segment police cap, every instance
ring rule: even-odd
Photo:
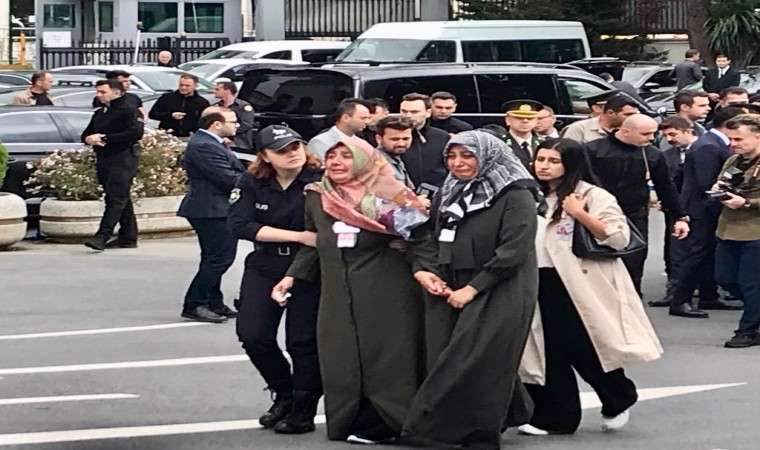
[[[279,151],[291,144],[295,142],[300,142],[305,143],[300,134],[288,127],[283,125],[271,125],[261,130],[258,135],[258,140],[259,140],[257,148],[261,150],[266,149],[275,151]]]
[[[535,100],[523,99],[519,99],[506,102],[502,105],[502,109],[506,112],[507,116],[519,118],[527,118],[529,119],[537,117],[537,112],[543,109],[543,104]]]

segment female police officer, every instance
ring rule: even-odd
[[[269,295],[277,282],[282,279],[301,245],[315,246],[315,233],[304,231],[304,186],[321,178],[320,161],[307,150],[300,135],[285,126],[273,125],[261,130],[259,137],[259,151],[257,160],[240,179],[237,189],[232,194],[229,221],[236,238],[254,241],[255,251],[246,257],[237,322],[237,335],[250,359],[275,395],[273,406],[259,420],[263,428],[273,428],[277,433],[298,434],[315,430],[313,421],[319,399],[322,393],[316,341],[316,325],[319,296],[319,284],[299,280],[290,292],[292,297],[276,304]],[[286,336],[287,349],[293,361],[293,371],[277,343],[277,332],[284,311],[287,311]]]

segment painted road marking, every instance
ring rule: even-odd
[[[240,420],[234,421],[195,423],[109,428],[59,431],[8,434],[0,434],[0,446],[38,444],[127,438],[133,438],[230,431],[258,429],[262,427],[257,420]],[[662,398],[744,385],[745,383],[734,383],[730,384],[722,384],[695,386],[683,386],[643,389],[638,389],[640,401]],[[598,401],[593,393],[581,393],[583,409],[590,409],[598,407]],[[318,415],[315,419],[315,423],[320,424],[325,423],[325,415]]]
[[[126,327],[82,330],[26,334],[8,335],[0,335],[0,340],[12,340],[40,338],[59,337],[87,335],[145,331],[180,328],[211,325],[207,323],[191,322],[179,322],[177,323],[161,324],[155,325]]]
[[[139,395],[118,393],[116,394],[79,395],[63,396],[39,397],[0,399],[0,406],[29,404],[46,403],[74,402],[81,401],[115,400],[130,399],[136,399],[140,397]]]
[[[124,369],[160,367],[169,367],[191,365],[212,364],[250,361],[247,355],[228,355],[222,356],[185,358],[121,362],[50,366],[0,369],[0,375],[12,375],[53,373],[85,371]]]

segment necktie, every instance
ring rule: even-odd
[[[524,151],[530,156],[532,156],[532,154],[530,146],[527,141],[525,142],[523,142],[521,146]]]

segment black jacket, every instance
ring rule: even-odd
[[[667,163],[670,177],[679,193],[682,191],[684,177],[683,172],[683,168],[684,164],[681,159],[681,155],[682,149],[677,147],[672,146],[663,152]]]
[[[443,150],[450,138],[448,132],[426,125],[422,129],[413,131],[413,142],[402,158],[411,179],[415,186],[425,183],[438,187],[442,185],[448,173],[443,156]]]
[[[182,95],[177,91],[163,94],[156,102],[149,113],[150,119],[159,121],[159,128],[166,130],[172,130],[171,134],[178,137],[186,137],[198,130],[199,126],[198,121],[203,110],[210,105],[208,101],[196,92],[189,96]],[[173,112],[183,112],[188,114],[179,120],[172,118]]]
[[[451,116],[447,118],[442,120],[431,118],[430,121],[430,126],[441,129],[449,133],[455,134],[460,132],[465,131],[473,130],[474,128],[471,124]]]
[[[739,86],[741,81],[741,74],[730,66],[729,69],[724,76],[719,78],[719,73],[718,68],[709,68],[703,80],[703,89],[709,93],[719,93],[726,88]]]
[[[526,152],[511,133],[508,133],[506,142],[511,148],[518,158],[529,171],[531,170],[533,156],[540,143],[537,135],[533,134],[530,143],[531,152]]]
[[[83,142],[87,136],[94,134],[104,134],[105,146],[97,146],[93,147],[98,156],[111,156],[124,151],[131,150],[143,136],[144,124],[138,117],[139,111],[122,96],[112,101],[109,106],[104,106],[95,111],[89,124],[82,133],[81,138]]]
[[[684,182],[681,194],[681,202],[689,216],[697,219],[710,217],[717,218],[720,213],[722,206],[720,202],[710,200],[705,192],[710,190],[721,172],[723,165],[732,153],[730,149],[721,138],[712,132],[708,132],[694,143],[688,152],[684,166]]]
[[[189,141],[182,159],[182,164],[187,173],[189,189],[182,201],[177,216],[191,218],[227,218],[229,209],[230,195],[244,169],[242,163],[235,157],[233,153],[212,136],[204,131],[198,131]]]
[[[615,196],[623,212],[627,215],[646,211],[649,203],[649,192],[646,176],[646,164],[644,158],[645,154],[650,170],[650,176],[659,199],[665,209],[671,212],[673,218],[679,218],[685,215],[681,206],[676,188],[669,174],[668,164],[662,151],[652,145],[642,148],[629,145],[617,139],[613,133],[606,137],[583,144],[587,150],[593,170],[601,182],[601,186]]]
[[[236,99],[229,107],[236,115],[238,122],[238,126],[237,131],[233,139],[233,150],[254,154],[255,152],[255,135],[258,130],[258,126],[255,120],[254,110],[251,104],[243,100]],[[220,106],[224,106],[221,100],[214,105]]]

